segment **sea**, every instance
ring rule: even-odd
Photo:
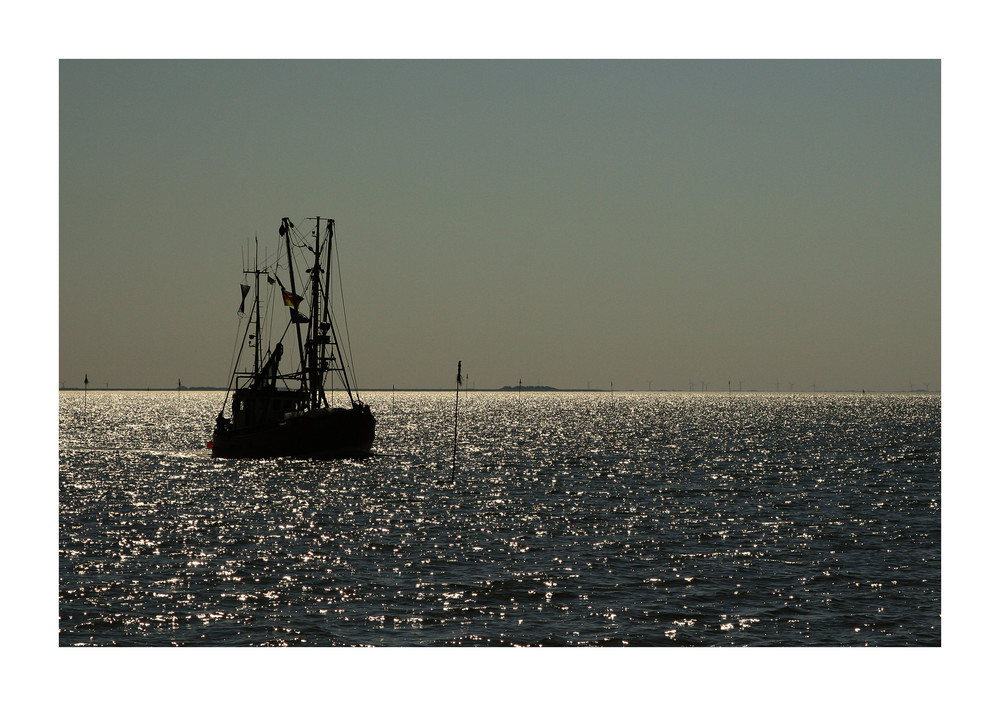
[[[207,444],[225,392],[64,391],[59,393],[58,638],[59,646],[625,646],[632,647],[759,646],[941,646],[941,399],[937,393],[462,392],[363,392],[378,420],[372,456],[361,460],[229,460],[212,458]]]

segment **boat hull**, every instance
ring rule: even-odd
[[[284,419],[277,423],[243,430],[216,430],[212,439],[212,456],[224,458],[270,458],[274,457],[331,458],[362,458],[370,455],[375,431],[375,418],[366,406],[356,406],[350,409],[327,408]]]

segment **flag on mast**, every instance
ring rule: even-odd
[[[239,313],[245,313],[244,304],[245,306],[245,300],[251,288],[248,284],[241,284],[242,297],[241,304],[239,309]]]

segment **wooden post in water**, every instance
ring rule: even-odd
[[[458,363],[458,370],[456,388],[455,418],[454,431],[453,465],[452,469],[451,482],[455,483],[455,473],[457,457],[457,443],[458,421],[459,394],[462,380],[461,367],[461,360]]]
[[[86,419],[87,407],[87,387],[89,383],[88,375],[85,372],[85,379],[84,383],[85,387],[84,412],[84,419]]]

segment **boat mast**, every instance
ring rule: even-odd
[[[287,218],[283,218],[283,224],[285,228],[286,248],[287,258],[289,269],[290,286],[293,296],[297,297],[295,282],[294,265],[291,252],[290,240],[292,224]],[[302,369],[301,374],[302,376],[301,385],[306,386],[305,358],[299,321],[295,320],[295,326],[299,352],[302,363]],[[295,319],[294,313],[292,316]]]
[[[255,233],[255,263],[254,267],[255,281],[255,328],[254,351],[254,384],[260,382],[257,380],[260,370],[260,355],[259,351],[261,338],[260,313],[259,280],[258,241]]]
[[[331,341],[327,334],[332,330],[331,314],[329,310],[331,259],[333,248],[333,236],[334,220],[328,218],[326,228],[326,244],[327,250],[323,308],[324,314],[322,326],[322,341],[324,346]],[[336,361],[326,357],[326,351],[325,346],[323,350],[324,372],[324,383],[326,371],[330,369],[330,361],[336,365]],[[334,351],[339,356],[339,348],[336,344],[336,335],[334,331],[333,335]],[[349,387],[347,387],[349,398],[353,401]],[[323,394],[324,403],[326,403],[325,390]]]
[[[319,262],[321,248],[320,243],[320,222],[321,218],[317,215],[316,224],[314,262],[311,272],[312,298],[311,303],[309,330],[312,334],[307,343],[309,349],[310,403],[310,408],[314,409],[319,407],[322,386],[321,373],[319,365],[319,275],[320,271]]]

